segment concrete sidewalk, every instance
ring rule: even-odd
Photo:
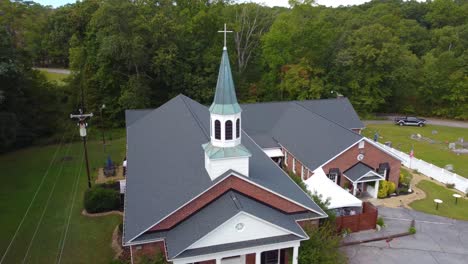
[[[409,227],[410,221],[414,218],[417,234],[398,238],[396,238],[387,243],[385,240],[342,247],[341,249],[348,257],[349,263],[354,264],[371,263],[394,264],[410,261],[413,264],[425,263],[432,264],[446,263],[461,264],[468,263],[468,222],[451,219],[427,214],[403,208],[391,208],[379,207],[379,215],[383,217],[390,230],[398,231]],[[364,237],[373,235],[360,234],[356,233],[355,237]],[[400,222],[401,228],[396,227]]]

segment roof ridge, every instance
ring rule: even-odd
[[[282,103],[301,102],[320,101],[325,101],[340,100],[347,99],[349,102],[349,98],[345,97],[341,97],[343,98],[324,98],[318,99],[300,100],[295,100],[277,101],[271,101],[255,102],[241,103],[241,105],[246,105],[263,104]]]
[[[339,126],[339,127],[343,128],[349,132],[357,135],[361,136],[361,139],[363,136],[357,133],[334,121],[310,109],[301,104],[297,101],[292,101],[292,103],[293,103],[312,113],[334,124]]]
[[[210,135],[208,133],[205,129],[201,122],[192,110],[188,104],[185,100],[186,95],[180,94],[177,96],[180,97],[186,107],[187,108],[194,119],[199,127],[200,127],[203,133],[209,141],[210,138]]]

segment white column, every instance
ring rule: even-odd
[[[353,195],[356,196],[357,184],[355,183],[353,183]]]
[[[298,254],[299,246],[295,246],[294,248],[293,246],[293,255],[292,264],[298,264]]]
[[[216,264],[221,264],[221,258],[217,258],[216,260]]]
[[[261,252],[256,252],[255,258],[256,256],[255,260],[255,264],[260,264],[261,262]]]
[[[375,188],[373,197],[376,198],[378,197],[379,183],[381,182],[377,180],[375,184]]]

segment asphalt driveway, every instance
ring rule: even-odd
[[[416,234],[404,237],[396,238],[389,242],[381,241],[360,244],[341,248],[347,255],[349,260],[348,263],[353,264],[371,263],[394,264],[408,263],[409,264],[437,264],[441,263],[448,264],[464,264],[468,263],[468,222],[455,220],[423,213],[403,208],[391,208],[379,207],[379,215],[392,227],[398,226],[407,227],[413,218],[415,220]]]

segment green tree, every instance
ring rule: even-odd
[[[324,264],[333,264],[346,263],[346,258],[344,254],[338,250],[342,238],[337,234],[335,224],[327,221],[318,228],[310,229],[306,229],[309,239],[301,242],[301,245],[299,250],[298,263],[303,264],[317,263]]]

